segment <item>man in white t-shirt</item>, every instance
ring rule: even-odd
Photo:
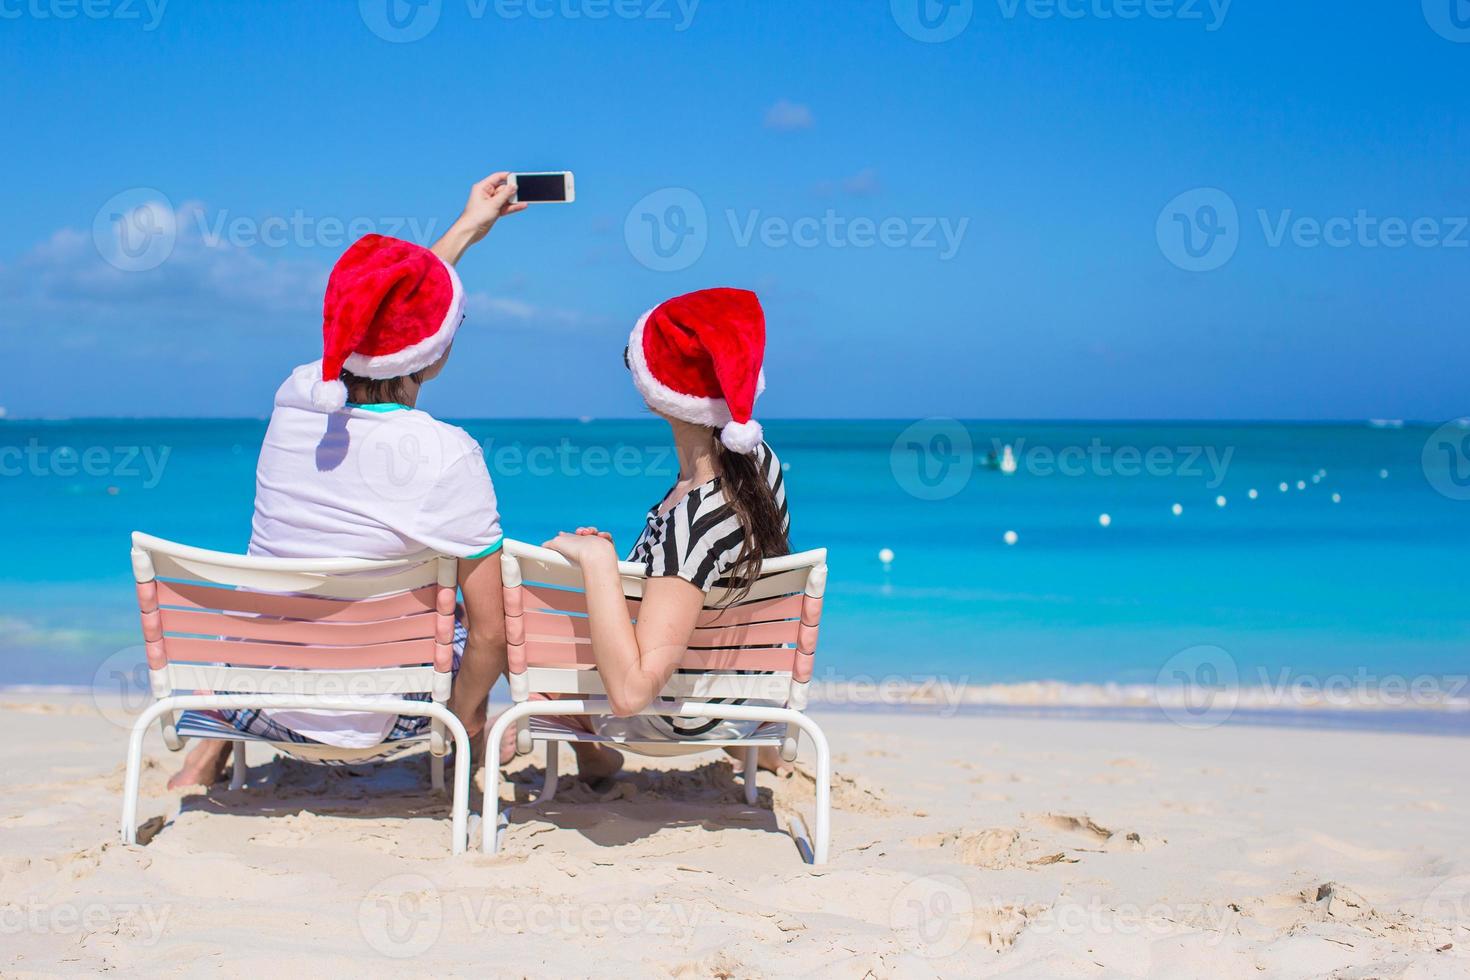
[[[431,249],[373,234],[352,245],[333,268],[324,300],[323,359],[297,368],[279,388],[257,466],[257,492],[249,553],[282,558],[355,557],[392,560],[428,550],[458,558],[463,615],[456,636],[456,672],[449,705],[474,737],[485,729],[487,695],[506,665],[499,551],[502,534],[493,486],[479,446],[467,433],[414,407],[421,387],[442,371],[463,316],[464,290],[453,267],[467,248],[482,238],[499,218],[527,205],[510,203],[515,191],[507,173],[497,173],[474,185],[463,214]],[[364,748],[418,732],[428,720],[373,712],[277,711],[220,711],[235,728],[275,740]],[[210,783],[222,774],[231,743],[206,739],[194,748],[170,786]]]

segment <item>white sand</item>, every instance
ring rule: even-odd
[[[604,800],[567,778],[562,796],[544,812],[518,807],[501,857],[448,855],[447,805],[430,795],[424,757],[346,773],[252,753],[249,789],[169,792],[163,784],[180,759],[151,737],[140,817],[167,820],[147,846],[125,847],[116,840],[125,734],[82,697],[36,696],[39,706],[14,693],[0,696],[0,750],[5,792],[0,807],[0,973],[10,977],[104,971],[240,976],[619,976],[1429,977],[1470,977],[1470,770],[1466,739],[1234,727],[1195,732],[1153,723],[820,714],[837,754],[832,862],[815,871],[802,865],[785,827],[790,811],[810,812],[810,781],[761,775],[761,804],[748,809],[721,756],[642,761]],[[540,775],[536,759],[510,767],[523,778],[507,787],[523,800]]]

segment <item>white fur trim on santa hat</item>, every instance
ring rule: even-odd
[[[646,361],[643,342],[645,323],[654,311],[650,310],[639,318],[629,340],[629,363],[635,385],[650,406],[661,413],[693,423],[719,428],[732,424],[732,416],[724,398],[699,396],[678,392],[668,387],[655,378]],[[766,388],[765,374],[762,367],[758,375],[756,391],[757,398]],[[736,451],[751,452],[760,441],[759,436],[749,450]]]
[[[313,406],[321,411],[329,413],[339,411],[345,407],[348,395],[347,386],[339,380],[329,381],[316,380],[311,386],[310,395]]]
[[[720,437],[722,444],[731,451],[741,454],[750,454],[760,446],[763,440],[763,430],[760,424],[753,419],[744,423],[734,422],[727,423],[721,430]]]
[[[386,379],[404,376],[433,365],[447,351],[463,318],[464,296],[462,284],[454,268],[440,259],[449,276],[452,287],[452,299],[443,321],[435,333],[417,343],[393,353],[375,356],[353,353],[344,360],[344,367],[351,373],[368,379]]]

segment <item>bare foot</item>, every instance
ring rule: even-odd
[[[762,746],[758,749],[757,758],[757,768],[781,776],[789,775],[792,770],[790,764],[785,762],[780,756],[778,748],[774,746]],[[726,751],[736,762],[735,770],[743,772],[745,753],[745,747],[727,746]]]
[[[200,785],[208,786],[224,778],[233,743],[222,740],[201,740],[189,751],[183,767],[166,783],[169,789]]]
[[[574,752],[577,758],[578,771],[577,775],[580,780],[589,784],[596,784],[613,776],[621,770],[624,760],[623,755],[616,750],[593,743],[572,743]]]

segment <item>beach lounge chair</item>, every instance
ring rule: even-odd
[[[125,843],[134,843],[142,745],[148,726],[159,720],[166,746],[177,751],[187,736],[234,741],[234,790],[245,784],[244,742],[258,740],[203,712],[213,709],[321,709],[429,716],[431,730],[422,737],[383,744],[395,748],[409,741],[429,741],[433,789],[442,791],[447,738],[452,737],[460,762],[469,759],[469,740],[462,723],[444,706],[450,692],[457,577],[457,560],[427,553],[403,560],[377,561],[358,559],[292,560],[249,557],[204,550],[134,532],[132,559],[154,702],[137,717],[130,736],[121,828]],[[464,852],[467,841],[469,764],[455,765],[451,825],[454,854]],[[269,742],[300,757],[356,761],[381,749],[337,749],[332,746]],[[431,700],[410,700],[409,694],[426,694]]]
[[[655,702],[643,714],[755,720],[763,723],[750,739],[669,742],[707,748],[734,744],[746,748],[743,780],[747,804],[756,802],[756,754],[762,745],[778,745],[784,760],[796,760],[798,733],[805,732],[815,748],[816,814],[810,841],[798,817],[791,832],[813,865],[825,863],[828,853],[830,813],[830,752],[822,729],[805,714],[827,573],[825,549],[766,560],[759,580],[737,606],[718,608],[729,598],[721,589],[711,593],[682,666],[699,673],[677,673],[661,693],[677,703]],[[555,799],[560,742],[600,741],[637,751],[640,744],[605,738],[560,721],[561,716],[610,714],[604,688],[594,665],[580,568],[550,550],[507,539],[502,555],[512,706],[493,724],[488,743],[497,746],[510,725],[516,726],[516,751],[529,754],[535,742],[546,743],[547,776],[536,804]],[[498,814],[500,773],[496,767],[487,768],[483,850],[495,854],[509,814]],[[645,574],[641,566],[624,562],[619,565],[630,616],[636,619]],[[765,704],[706,703],[704,698],[747,699]],[[531,700],[533,694],[557,695],[557,700]]]

